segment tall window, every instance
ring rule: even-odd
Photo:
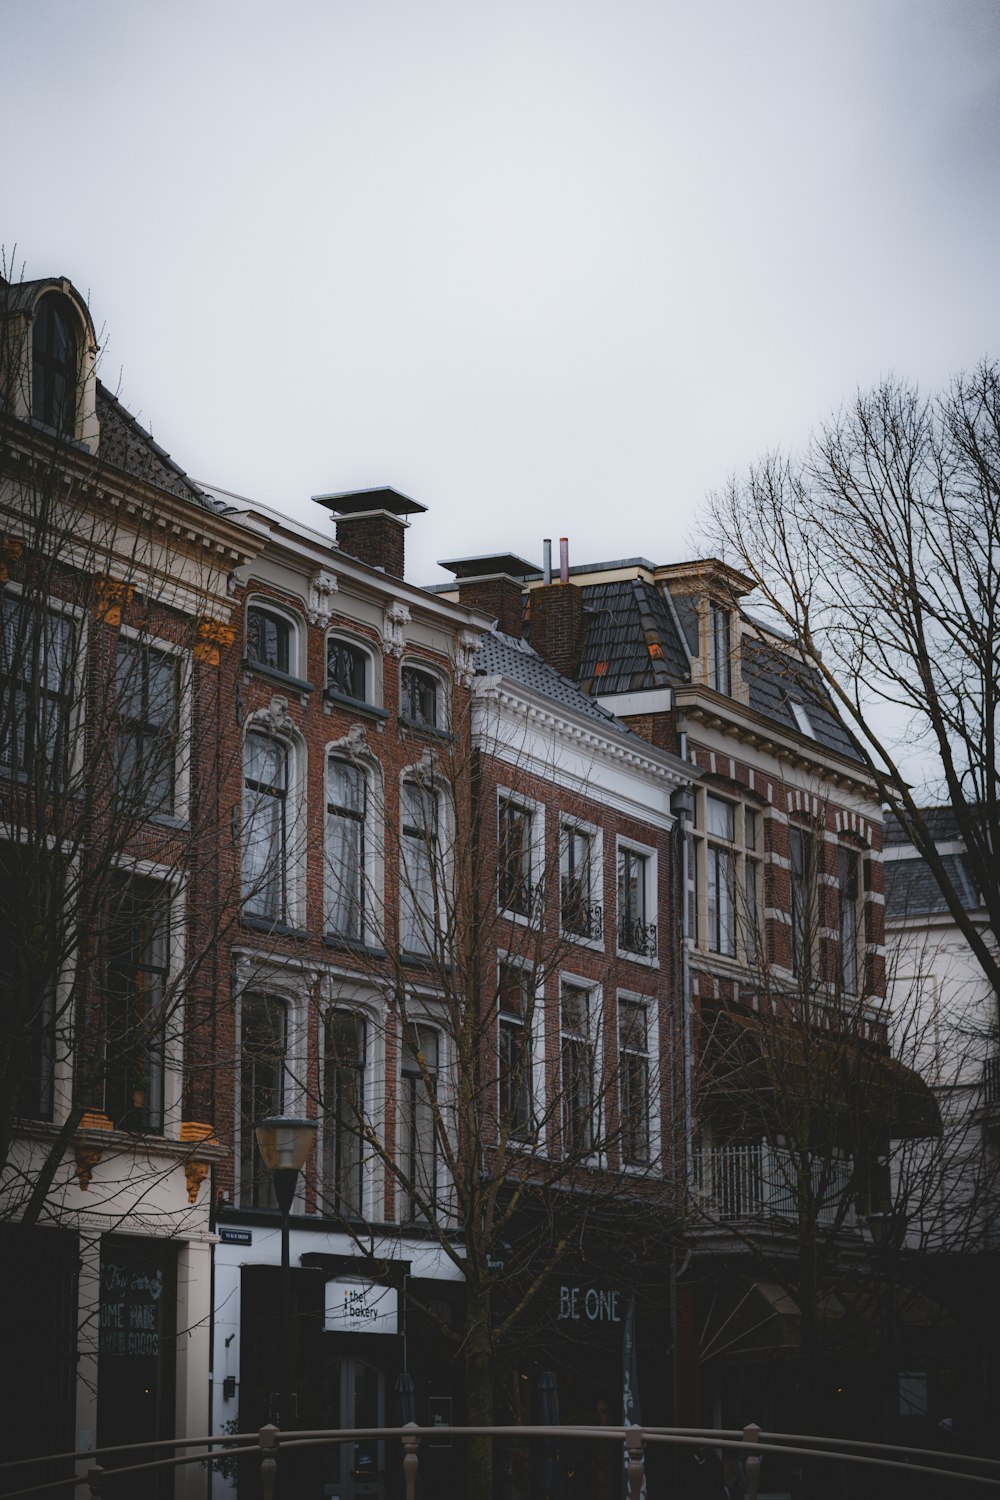
[[[365,831],[367,800],[367,779],[360,767],[332,758],[327,767],[327,896],[326,931],[359,941],[364,938],[365,880]]]
[[[618,854],[617,883],[618,918],[618,948],[638,956],[653,957],[656,953],[656,924],[648,920],[647,900],[649,895],[647,888],[651,871],[651,861],[649,856],[628,847],[620,847]]]
[[[403,666],[401,674],[401,712],[404,719],[415,727],[437,728],[439,724],[439,682],[433,674],[414,666]]]
[[[242,861],[243,892],[247,913],[283,922],[287,913],[287,824],[288,748],[283,743],[268,736],[252,733],[247,738],[245,749],[244,814]]]
[[[257,1147],[254,1126],[260,1119],[283,1114],[285,1106],[285,1075],[287,1044],[287,1006],[283,1000],[268,995],[244,994],[242,1000],[240,1098],[240,1206],[248,1208],[275,1207],[271,1175],[264,1165]]]
[[[838,876],[840,911],[840,955],[842,988],[845,993],[852,995],[859,993],[860,966],[859,953],[859,910],[861,894],[861,879],[862,857],[857,849],[841,844],[838,849]]]
[[[743,808],[745,839],[744,882],[744,944],[750,960],[761,956],[761,904],[763,892],[761,865],[761,815],[757,809],[747,806]]]
[[[68,437],[75,434],[79,372],[78,322],[72,305],[63,294],[49,293],[40,298],[35,309],[32,326],[33,417]]]
[[[533,994],[529,972],[515,965],[501,963],[499,977],[498,1065],[500,1129],[507,1131],[509,1138],[516,1141],[525,1141],[531,1138],[533,1121],[532,1022],[533,1014]]]
[[[326,1028],[323,1130],[325,1187],[330,1208],[339,1215],[356,1216],[361,1214],[363,1203],[363,1144],[365,1049],[365,1022],[356,1014],[337,1010],[327,1017]]]
[[[7,1066],[16,1084],[16,1114],[33,1119],[52,1119],[56,988],[64,938],[64,869],[51,856],[27,845],[0,843],[0,993],[3,1005],[2,1024]]]
[[[650,1162],[650,1078],[648,1022],[647,1008],[642,1002],[626,999],[619,999],[619,1102],[621,1121],[621,1155],[625,1165],[644,1166]]]
[[[532,812],[507,798],[501,798],[498,805],[498,878],[500,905],[504,909],[525,916],[530,915],[532,900]]]
[[[444,917],[441,862],[440,857],[438,796],[431,787],[419,782],[404,782],[401,795],[401,821],[402,845],[400,906],[401,910],[401,944],[405,951],[418,954],[433,954],[440,920]]]
[[[0,601],[2,616],[2,643],[0,717],[0,769],[17,775],[36,776],[59,783],[65,779],[68,743],[69,699],[71,687],[72,626],[64,617],[5,593]]]
[[[708,946],[711,950],[727,956],[735,955],[736,943],[735,830],[735,806],[709,795],[706,799],[706,822],[709,839],[706,850],[706,875]]]
[[[731,615],[729,610],[711,601],[709,607],[709,681],[712,688],[727,695],[731,695],[732,679],[732,664]]]
[[[247,611],[246,660],[288,675],[290,671],[291,645],[293,631],[290,622],[281,614],[258,605],[250,605]]]
[[[160,1131],[163,1124],[163,1106],[165,1007],[169,949],[169,898],[163,886],[153,881],[123,876],[114,882],[108,914],[105,968],[105,1111],[118,1129]]]
[[[596,1103],[595,1050],[592,1034],[592,1015],[593,992],[586,987],[564,982],[561,992],[561,1033],[560,1037],[563,1141],[564,1155],[589,1155],[594,1148]]]
[[[571,825],[564,825],[561,831],[560,866],[561,922],[564,931],[589,939],[600,939],[603,930],[601,905],[592,900],[594,871],[593,866],[594,838],[589,832]]]
[[[171,814],[174,809],[175,766],[179,684],[178,658],[126,638],[118,639],[116,674],[117,715],[116,746],[119,786],[131,807],[150,813]]]
[[[401,1099],[402,1157],[405,1182],[400,1186],[401,1214],[404,1219],[417,1219],[422,1212],[421,1202],[429,1206],[436,1204],[438,1196],[438,1152],[435,1123],[439,1061],[439,1036],[435,1030],[425,1025],[407,1024],[404,1032],[401,1071]]]
[[[808,978],[811,970],[813,940],[815,935],[817,894],[815,876],[815,853],[811,833],[796,825],[789,826],[790,872],[790,911],[793,973]]]
[[[327,688],[329,692],[358,701],[368,701],[370,696],[369,683],[369,659],[364,649],[354,643],[331,636],[327,642]]]

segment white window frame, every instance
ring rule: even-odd
[[[658,873],[657,852],[655,848],[619,835],[616,839],[615,879],[616,908],[615,913],[615,935],[618,957],[654,968],[659,968],[659,946],[661,937],[658,921]],[[641,953],[623,946],[620,940],[623,917],[619,884],[619,865],[624,854],[632,854],[642,860],[644,925],[653,929],[653,953]]]
[[[432,1006],[414,998],[400,1022],[396,1036],[397,1063],[396,1072],[396,1116],[397,1160],[405,1164],[407,1153],[407,1112],[403,1100],[404,1078],[416,1075],[404,1072],[404,1043],[406,1028],[410,1026],[434,1031],[438,1040],[438,1056],[435,1076],[435,1088],[442,1127],[453,1145],[456,1138],[456,1124],[451,1076],[452,1050],[444,1020]],[[434,1135],[435,1161],[434,1207],[437,1221],[446,1223],[454,1220],[454,1193],[449,1174],[447,1160],[440,1140]],[[403,1198],[406,1194],[405,1182],[394,1176],[395,1221],[400,1224],[421,1223],[421,1218],[404,1217],[401,1211]]]
[[[604,865],[603,830],[597,825],[569,816],[561,815],[559,822],[559,916],[560,934],[564,938],[595,951],[604,951],[606,926],[606,905],[604,899]],[[582,835],[590,840],[590,853],[588,875],[589,889],[586,904],[589,908],[599,907],[601,911],[601,936],[595,937],[573,931],[564,922],[563,882],[566,877],[564,871],[564,858],[568,850],[567,835]]]
[[[381,707],[383,700],[383,687],[381,654],[376,652],[371,643],[365,638],[346,629],[338,627],[329,629],[325,634],[323,653],[324,692],[330,690],[327,664],[330,642],[337,642],[350,646],[364,655],[366,662],[367,691],[364,698],[350,698],[339,693],[335,703],[344,700],[371,707]]]
[[[365,1132],[372,1117],[372,1082],[375,1071],[374,1061],[380,1030],[369,1007],[357,1002],[356,998],[338,996],[334,1003],[324,1007],[320,1020],[319,1065],[322,1073],[324,1106],[320,1121],[318,1163],[318,1178],[324,1201],[324,1217],[341,1217],[341,1209],[331,1198],[328,1204],[325,1196],[332,1192],[331,1169],[336,1164],[329,1161],[326,1120],[334,1121],[327,1085],[328,1031],[336,1015],[351,1016],[363,1026],[363,1053],[360,1072],[360,1128]],[[373,1213],[373,1154],[367,1142],[366,1135],[362,1132],[360,1139],[359,1187],[360,1199],[353,1217],[368,1219],[382,1215]],[[384,1067],[384,1054],[380,1060]]]
[[[302,619],[291,607],[264,594],[251,594],[246,599],[243,613],[244,647],[243,661],[249,670],[272,674],[281,679],[293,679],[297,682],[306,681],[307,665],[305,659],[307,637]],[[258,659],[252,659],[246,654],[249,626],[249,614],[252,609],[265,611],[284,621],[289,626],[288,655],[288,671],[270,666]]]
[[[616,997],[616,1066],[620,1080],[621,1058],[621,1003],[642,1007],[645,1012],[646,1030],[647,1096],[647,1123],[649,1160],[645,1163],[631,1163],[625,1161],[623,1148],[624,1130],[621,1124],[622,1140],[618,1153],[625,1171],[641,1175],[658,1172],[662,1165],[662,1127],[660,1097],[660,1055],[658,1010],[655,997],[628,989],[618,989]],[[618,1082],[619,1119],[621,1120],[621,1086]]]
[[[148,816],[151,822],[173,824],[187,822],[190,811],[190,761],[193,750],[191,718],[192,707],[193,665],[190,651],[177,643],[147,635],[123,624],[119,629],[119,637],[134,641],[143,649],[147,648],[160,654],[174,656],[178,662],[178,687],[177,724],[174,766],[174,813],[167,815],[153,813]]]
[[[88,712],[88,665],[91,645],[90,636],[90,621],[85,609],[49,595],[44,604],[35,605],[25,600],[23,587],[12,579],[3,586],[3,596],[60,617],[69,622],[73,634],[74,642],[69,671],[66,757],[65,762],[66,783],[70,785],[83,769],[85,744],[84,730]],[[9,774],[5,771],[0,771],[0,781]]]
[[[447,729],[449,717],[446,680],[441,671],[419,657],[407,656],[400,662],[399,681],[399,718],[402,725],[418,732],[444,733]],[[411,718],[407,710],[404,682],[404,675],[409,672],[418,672],[435,684],[435,702],[434,723],[429,723]]]
[[[541,890],[543,879],[545,855],[545,805],[499,784],[496,789],[496,823],[498,875],[496,912],[512,922],[525,926],[531,925],[536,913],[541,911]],[[505,803],[522,812],[529,818],[528,854],[530,893],[527,913],[521,913],[503,904],[500,880],[500,848],[501,808]]]
[[[305,742],[297,731],[273,727],[264,716],[256,715],[246,721],[241,760],[241,832],[240,855],[241,907],[254,922],[273,921],[277,927],[295,929],[304,926],[306,875],[306,823],[307,751]],[[246,897],[243,893],[243,863],[247,823],[246,810],[246,742],[251,734],[271,740],[285,748],[286,758],[284,878],[285,884],[285,913],[273,919],[263,914],[246,910]]]
[[[763,934],[765,865],[763,849],[764,810],[756,801],[727,790],[721,792],[713,787],[697,787],[696,792],[696,820],[691,832],[694,870],[689,872],[689,884],[693,872],[695,899],[696,934],[688,934],[691,944],[715,962],[751,964],[755,958],[755,940],[757,933]],[[709,927],[709,862],[712,849],[725,855],[730,862],[731,886],[729,897],[731,904],[732,948],[730,952],[712,946],[712,934]],[[734,838],[730,840],[708,831],[708,801],[709,797],[731,809]],[[753,928],[748,923],[748,870],[755,870],[755,903]],[[756,818],[756,840],[752,844],[747,838],[747,814]]]
[[[534,971],[535,985],[525,984],[525,993],[528,998],[529,1013],[519,1024],[528,1031],[529,1053],[529,1068],[528,1089],[530,1120],[526,1137],[508,1135],[507,1149],[511,1151],[529,1151],[544,1147],[546,1135],[544,1085],[545,1036],[544,980],[540,968]],[[500,973],[503,967],[521,971],[530,977],[533,966],[522,957],[501,951],[497,955],[496,1077],[498,1131],[502,1124],[500,1106],[501,1076],[501,1030],[504,1023],[515,1019],[504,1008]]]
[[[283,1065],[282,1114],[306,1116],[309,1091],[306,1084],[308,1053],[308,1021],[310,1010],[310,977],[298,969],[271,963],[257,955],[244,955],[240,961],[240,971],[237,976],[235,1015],[237,1066],[235,1084],[235,1112],[234,1148],[236,1199],[235,1208],[240,1209],[241,1167],[246,1141],[244,1131],[253,1131],[254,1122],[244,1122],[242,1115],[242,1091],[243,1005],[246,997],[271,997],[285,1006],[286,1029]],[[301,1173],[296,1189],[296,1203],[302,1206],[305,1185]]]
[[[414,786],[433,797],[436,816],[436,836],[431,853],[431,893],[433,898],[436,883],[441,882],[438,891],[438,916],[447,926],[454,889],[453,851],[453,816],[451,800],[442,781],[419,764],[404,768],[399,777],[399,818],[398,822],[399,844],[397,907],[399,930],[399,945],[402,952],[424,959],[434,959],[437,945],[410,947],[404,941],[408,918],[407,906],[411,899],[405,867],[405,839],[414,837],[405,833],[403,808],[404,788]],[[427,922],[428,933],[432,933],[434,913],[430,912]],[[436,937],[443,938],[446,934],[446,927],[439,927]]]
[[[603,1045],[603,986],[599,983],[572,972],[560,972],[558,992],[558,1084],[560,1147],[563,1157],[567,1157],[566,1142],[566,1119],[567,1097],[563,1063],[563,1045],[566,1040],[580,1040],[579,1036],[564,1029],[562,1009],[564,990],[570,988],[587,993],[586,1044],[591,1048],[593,1089],[590,1150],[579,1154],[577,1158],[580,1162],[599,1165],[605,1161],[603,1138],[605,1115],[604,1089],[605,1085]]]
[[[384,858],[381,833],[383,821],[381,814],[384,799],[381,766],[375,758],[365,754],[353,756],[345,752],[344,742],[329,742],[324,752],[323,921],[324,934],[332,939],[348,942],[355,941],[368,946],[377,944],[384,929],[384,905],[383,890]],[[363,844],[360,928],[357,939],[350,939],[329,926],[331,889],[328,844],[330,814],[328,773],[331,761],[338,761],[359,771],[365,779],[365,809],[362,828]]]

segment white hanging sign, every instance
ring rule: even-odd
[[[340,1332],[397,1334],[397,1292],[395,1288],[358,1280],[334,1279],[325,1283],[325,1332]]]

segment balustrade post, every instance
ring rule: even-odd
[[[90,1492],[91,1500],[100,1500],[104,1492],[104,1479],[107,1471],[100,1465],[89,1468],[87,1472],[87,1481]]]
[[[418,1457],[419,1437],[415,1422],[409,1422],[404,1427],[413,1429],[412,1433],[408,1432],[402,1439],[402,1443],[404,1455],[403,1464],[406,1500],[415,1500],[418,1469]]]
[[[277,1456],[280,1433],[278,1428],[272,1424],[267,1424],[259,1429],[258,1440],[262,1455],[261,1466],[261,1480],[262,1500],[273,1500],[274,1490],[277,1474]]]
[[[625,1440],[628,1457],[628,1467],[627,1472],[629,1491],[629,1500],[641,1500],[644,1476],[644,1430],[638,1426],[628,1426],[625,1433]]]
[[[747,1455],[744,1465],[746,1484],[746,1500],[757,1500],[761,1459],[759,1453],[752,1453]],[[759,1443],[761,1435],[761,1429],[755,1424],[751,1423],[744,1426],[742,1437],[743,1441],[753,1444]]]

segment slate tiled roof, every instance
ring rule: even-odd
[[[477,675],[502,675],[591,720],[599,721],[604,730],[633,739],[632,733],[616,718],[583,692],[573,681],[562,676],[527,643],[499,632],[493,632],[485,637],[474,662]]]
[[[922,816],[929,832],[936,843],[959,839],[955,814],[952,806],[921,808]],[[910,838],[899,819],[892,813],[887,813],[884,828],[884,842],[886,846],[911,843]]]
[[[858,746],[843,723],[817,675],[787,653],[770,646],[763,641],[744,636],[742,643],[742,671],[749,693],[750,706],[790,730],[802,732],[790,704],[794,701],[802,705],[815,732],[815,741],[827,748],[857,760],[863,759]]]
[[[587,633],[578,679],[587,692],[605,694],[637,691],[689,680],[689,665],[669,607],[656,586],[639,579],[625,579],[583,586]]]
[[[946,902],[926,862],[917,854],[910,858],[887,860],[884,867],[885,875],[886,914],[889,919],[945,913],[948,909]],[[965,856],[960,854],[942,856],[942,862],[947,876],[966,910],[973,911],[982,905]]]
[[[178,498],[190,501],[202,508],[224,513],[232,508],[207,495],[189,480],[185,473],[114,396],[98,380],[96,396],[97,415],[100,425],[99,457],[101,461],[137,480],[153,484]]]

